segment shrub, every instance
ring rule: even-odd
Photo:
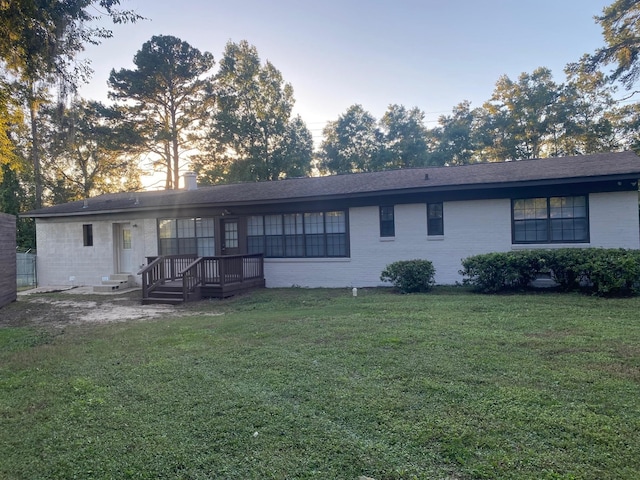
[[[435,269],[431,261],[417,259],[416,260],[398,261],[387,265],[381,274],[380,279],[383,281],[389,281],[402,293],[426,292],[430,290],[435,283],[434,279]]]
[[[585,248],[564,248],[562,249],[536,250],[485,254],[468,257],[462,261],[463,268],[460,272],[464,277],[464,283],[473,285],[476,290],[486,293],[494,293],[512,289],[521,289],[526,287],[540,274],[549,274],[556,283],[558,289],[565,291],[581,291],[601,296],[627,296],[640,293],[640,250]]]
[[[535,279],[539,271],[544,268],[544,260],[534,252],[522,251],[515,252],[482,254],[466,258],[462,262],[463,268],[460,272],[465,278],[463,283],[472,285],[479,291],[486,293],[495,293],[508,290],[525,288]]]

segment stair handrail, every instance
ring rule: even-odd
[[[142,298],[148,298],[151,291],[164,282],[165,278],[164,269],[164,256],[159,256],[138,272],[137,274],[142,276]]]
[[[204,269],[202,269],[204,257],[197,257],[196,259],[178,273],[178,275],[182,278],[183,296],[184,301],[186,302],[191,294],[194,293],[197,287],[204,284]]]

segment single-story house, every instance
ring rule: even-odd
[[[1,307],[16,300],[17,296],[17,274],[16,251],[16,216],[4,213],[0,213],[0,307]]]
[[[262,253],[264,257],[264,278],[267,287],[368,287],[381,285],[380,272],[392,261],[420,258],[433,261],[436,283],[453,284],[460,281],[461,260],[474,254],[536,248],[577,247],[640,248],[638,193],[640,159],[634,152],[624,152],[446,167],[434,167],[198,187],[192,174],[185,178],[185,190],[109,194],[32,211],[24,215],[36,219],[39,282],[43,285],[94,285],[113,273],[130,274],[139,285],[142,277],[136,274],[155,257],[184,254],[207,257]]]

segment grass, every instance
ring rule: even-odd
[[[262,290],[234,300],[193,303],[179,310],[190,316],[104,325],[69,326],[61,330],[19,326],[0,328],[0,478],[9,479],[249,479],[357,479],[361,476],[381,479],[640,479],[640,298],[608,300],[574,295],[536,294],[481,297],[458,289],[440,289],[425,295],[397,295],[385,290],[360,290],[356,299],[346,290]]]

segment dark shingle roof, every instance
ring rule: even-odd
[[[243,205],[343,198],[354,196],[369,196],[392,192],[432,191],[495,188],[508,185],[567,183],[628,178],[640,179],[640,158],[634,152],[621,152],[569,157],[562,157],[494,163],[483,163],[463,166],[415,168],[378,172],[289,179],[277,181],[221,185],[190,190],[157,191],[101,195],[84,201],[78,201],[27,212],[24,216],[37,217],[84,215],[98,213],[143,210],[205,205],[220,206]]]

